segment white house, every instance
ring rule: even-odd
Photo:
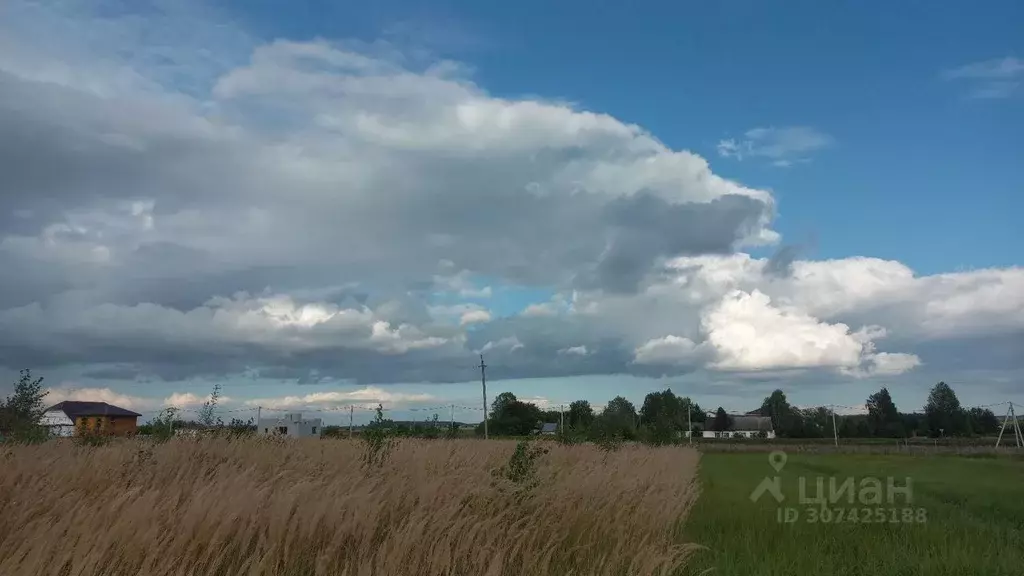
[[[751,415],[730,415],[730,425],[728,431],[717,431],[705,429],[703,432],[703,438],[733,438],[738,434],[746,438],[759,438],[764,434],[766,438],[771,439],[776,438],[770,417]],[[710,425],[713,420],[715,414],[709,414],[706,425]]]
[[[301,413],[286,413],[279,417],[267,418],[260,418],[257,429],[258,433],[262,435],[283,436],[297,438],[315,437],[320,439],[322,431],[321,418],[309,419],[303,419]]]

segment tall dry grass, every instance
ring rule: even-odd
[[[213,439],[152,445],[132,440],[89,449],[67,442],[0,448],[0,575],[132,576],[193,575],[552,575],[671,574],[685,562],[691,547],[681,542],[681,524],[696,496],[697,453],[689,449],[630,447],[606,455],[593,446],[552,446],[537,466],[537,485],[523,498],[495,483],[491,471],[506,463],[516,445],[502,441],[402,441],[381,470],[365,471],[360,467],[361,444],[345,440],[293,442]]]

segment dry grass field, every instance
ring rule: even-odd
[[[539,459],[532,490],[491,475],[515,452],[514,441],[401,441],[381,468],[362,469],[363,444],[348,440],[286,442],[216,439],[151,444],[136,440],[86,448],[66,441],[34,446],[0,447],[0,510],[0,574],[13,576],[316,575],[555,575],[670,574],[686,563],[693,547],[682,542],[683,521],[696,498],[698,453],[684,448],[627,447],[607,454],[592,446],[563,446],[545,442],[551,451]]]

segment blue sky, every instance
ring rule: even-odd
[[[237,408],[257,399],[298,398],[288,405],[309,410],[389,399],[397,410],[476,399],[471,365],[481,350],[494,357],[494,385],[553,405],[584,397],[600,403],[621,392],[639,403],[644,393],[669,385],[707,404],[748,409],[778,385],[802,404],[857,404],[880,385],[891,385],[896,402],[917,407],[936,380],[953,382],[969,404],[1001,401],[1018,391],[1024,366],[1012,356],[1024,333],[1020,215],[1024,209],[1024,64],[1023,7],[1017,2],[912,4],[789,2],[646,3],[639,6],[584,3],[373,2],[261,2],[10,4],[8,56],[0,61],[6,94],[35,94],[2,101],[23,134],[84,134],[112,148],[103,159],[39,148],[47,159],[118,178],[101,193],[77,181],[44,184],[29,173],[0,223],[0,257],[41,272],[0,295],[0,326],[32,334],[0,355],[0,372],[36,359],[66,397],[92,394],[152,408],[221,380]],[[730,197],[762,202],[734,232],[774,239],[721,245],[716,226],[733,226],[726,212],[688,212],[720,192],[718,176],[745,188]],[[234,324],[190,327],[221,338],[191,348],[177,331],[209,313],[239,314]],[[450,112],[478,106],[508,122],[492,126],[461,116],[457,142],[443,139]],[[522,190],[544,190],[548,197],[529,210],[495,189],[522,176]],[[343,317],[388,329],[364,341],[326,321]],[[139,150],[201,149],[215,131],[221,139],[199,157],[139,156]],[[790,249],[797,261],[782,279],[772,277],[766,260]],[[648,193],[668,201],[650,213],[621,204]],[[274,320],[254,337],[247,313]],[[606,182],[620,201],[590,200]],[[26,166],[23,156],[0,148],[0,161]],[[606,269],[638,278],[609,285]],[[319,391],[341,394],[328,401],[304,398]],[[245,379],[242,368],[280,376]],[[180,165],[199,181],[175,180]],[[320,83],[301,84],[302,74],[315,72]],[[662,165],[645,170],[633,155]],[[405,132],[377,130],[392,121]],[[61,114],[45,107],[61,98]]]

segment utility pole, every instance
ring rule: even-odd
[[[560,416],[559,433],[563,432],[564,428],[564,404],[560,404]]]
[[[1015,414],[1014,409],[1013,402],[1009,402],[1009,407],[996,442],[996,447],[998,448],[1000,444],[1002,436],[1008,423],[1012,421],[1012,430],[1014,434],[1016,447],[1021,447],[1024,442],[1024,438],[1021,433],[1018,421]]]
[[[453,404],[450,406],[451,410],[451,419],[450,428],[453,432],[455,428],[454,423],[454,417],[455,405]]]
[[[353,435],[353,420],[354,406],[350,404],[350,413],[349,434],[349,439],[351,439]]]
[[[692,405],[687,405],[688,419],[688,428],[687,435],[690,445],[692,445],[692,437],[693,433],[692,420]]]
[[[484,432],[485,440],[488,440],[488,415],[487,404],[486,381],[486,375],[485,371],[487,366],[484,362],[483,354],[480,354],[480,363],[482,390],[484,415],[483,413]]]
[[[257,408],[256,429],[257,436],[259,433],[261,414],[261,406],[258,406]]]
[[[1018,439],[1018,447],[1024,446],[1024,433],[1022,433],[1016,416],[1013,410],[1014,403],[1010,402],[1010,406],[1011,414],[1013,414],[1014,425]]]
[[[834,409],[835,405],[831,405],[832,418],[834,435],[835,446],[838,447],[838,439],[836,423],[835,411]]]

